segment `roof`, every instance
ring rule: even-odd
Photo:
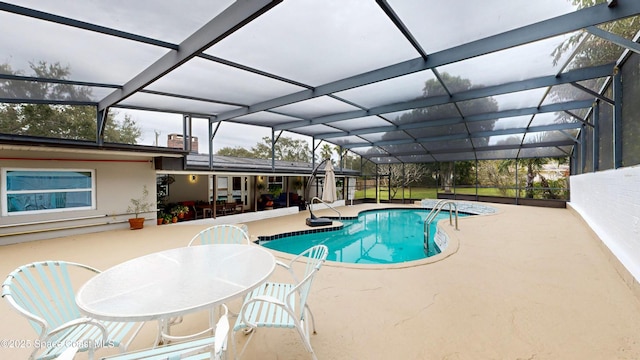
[[[218,172],[233,172],[262,174],[267,173],[276,173],[285,175],[292,174],[301,174],[308,175],[314,170],[313,165],[317,166],[319,165],[306,162],[288,161],[276,160],[273,164],[273,168],[271,159],[265,159],[243,158],[238,157],[214,155],[212,158],[213,167]],[[187,157],[187,166],[188,170],[192,170],[209,171],[209,156],[204,154],[189,154]],[[356,171],[336,166],[335,169],[336,175],[357,175]],[[320,174],[324,173],[324,166],[317,169]]]
[[[186,3],[171,1],[20,1],[0,2],[0,21],[7,30],[0,43],[11,73],[0,66],[0,87],[19,86],[36,81],[90,88],[91,99],[67,98],[64,93],[31,94],[27,97],[14,96],[12,91],[1,92],[0,103],[34,102],[95,105],[100,112],[117,108],[168,112],[208,118],[212,125],[225,121],[273,128],[274,132],[287,131],[338,144],[378,164],[387,163],[565,156],[571,154],[594,101],[613,102],[601,93],[629,49],[638,52],[637,37],[612,32],[614,22],[640,14],[640,1],[610,1],[578,9],[570,0],[455,1],[455,7],[449,2],[399,0],[191,1]],[[66,64],[73,72],[62,78],[43,78],[29,70],[29,61]],[[610,57],[584,60],[580,55],[603,41],[617,45]],[[561,46],[566,46],[562,53],[553,52]]]

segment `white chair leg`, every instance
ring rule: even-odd
[[[312,356],[314,360],[318,360],[313,349],[310,343],[309,334],[304,332],[304,327],[309,325],[301,323],[300,322],[300,326],[296,328],[306,349]]]
[[[311,322],[312,326],[313,334],[316,334],[315,319],[311,310],[310,307],[305,304],[306,312],[310,317],[311,318]],[[307,331],[308,333],[308,330]]]
[[[232,344],[234,355],[234,359],[237,360],[243,355],[246,349],[257,329],[249,327],[237,331],[241,331],[246,335],[249,335],[245,343],[242,348],[242,349],[239,354],[236,347],[237,343],[235,337],[236,331],[232,331]],[[251,329],[250,330],[252,331],[245,331],[247,330]]]

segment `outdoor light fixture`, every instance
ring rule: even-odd
[[[190,183],[195,183],[197,179],[197,176],[195,175],[190,175],[189,180]]]

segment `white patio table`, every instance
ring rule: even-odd
[[[76,302],[82,313],[101,320],[122,321],[142,321],[159,320],[159,338],[163,335],[164,325],[167,319],[206,309],[211,309],[230,300],[244,295],[266,281],[275,268],[275,258],[269,251],[257,245],[216,244],[176,248],[154,253],[129,260],[108,269],[92,278],[80,288],[76,296]]]

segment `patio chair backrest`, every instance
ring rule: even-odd
[[[46,335],[51,330],[67,322],[82,317],[75,302],[75,291],[69,275],[69,267],[84,269],[97,274],[99,270],[82,264],[60,261],[44,261],[21,266],[9,274],[2,286],[2,295],[15,309],[28,318],[31,325],[41,336]]]
[[[232,343],[235,347],[235,333],[241,329],[254,328],[270,328],[295,329],[301,337],[306,349],[312,354],[313,359],[317,360],[310,342],[309,321],[311,322],[313,333],[315,333],[315,320],[307,301],[313,280],[328,255],[328,248],[324,245],[316,245],[306,250],[291,260],[289,264],[277,263],[289,271],[293,278],[293,282],[266,282],[247,295],[234,327],[232,337]],[[235,354],[243,355],[255,331],[250,331],[250,337],[246,341],[241,351]]]
[[[102,360],[167,360],[177,359],[200,360],[205,359],[220,360],[226,358],[227,345],[230,326],[228,318],[228,310],[226,305],[222,305],[222,314],[216,324],[213,337],[201,337],[182,342],[173,343],[166,346],[159,346],[151,348],[127,353],[123,353],[103,358]]]
[[[203,230],[193,237],[187,246],[210,244],[250,244],[250,237],[243,229],[235,225],[225,224],[220,225],[215,225]]]
[[[297,317],[302,318],[307,300],[315,274],[319,271],[323,263],[325,262],[328,255],[328,248],[324,245],[317,245],[308,249],[294,258],[291,262],[290,269],[292,269],[295,261],[306,258],[303,276],[302,275],[300,281],[293,270],[292,273],[296,284],[287,296],[290,302],[295,298],[296,291],[298,295],[298,303],[296,307]]]
[[[82,344],[77,351],[89,351],[89,358],[92,358],[95,348],[106,346],[118,346],[124,351],[136,336],[143,324],[137,326],[132,322],[99,321],[81,314],[75,300],[75,294],[78,289],[74,286],[101,272],[95,268],[74,262],[58,261],[41,261],[20,266],[9,274],[2,285],[2,297],[16,310],[26,318],[39,335],[40,347],[35,345],[29,359],[37,358],[45,360],[57,358],[63,354],[70,356],[74,355],[65,351],[73,344]],[[129,335],[127,343],[122,342]]]

